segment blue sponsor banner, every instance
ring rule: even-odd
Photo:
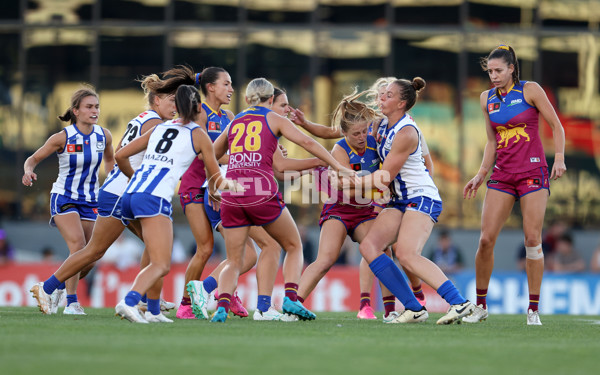
[[[547,314],[600,315],[600,275],[587,273],[563,274],[545,273],[543,279],[539,305],[540,313]],[[488,289],[487,302],[490,313],[495,314],[521,314],[526,312],[529,302],[527,279],[525,272],[501,272],[495,271],[492,275]],[[465,271],[451,275],[452,280],[463,295],[472,302],[476,301],[475,288],[475,271]]]

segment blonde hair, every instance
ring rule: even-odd
[[[140,82],[145,95],[145,99],[147,102],[147,109],[151,109],[154,105],[154,100],[157,96],[162,98],[166,95],[174,95],[180,85],[195,85],[195,75],[193,69],[186,65],[179,65],[165,72],[161,73],[162,79],[156,74],[152,74],[144,76],[137,81]]]
[[[395,77],[382,77],[377,79],[366,92],[367,103],[370,107],[378,109],[379,108],[378,104],[379,90],[381,87],[386,86],[398,79]]]
[[[369,92],[368,91],[358,92],[356,88],[354,88],[353,92],[349,95],[343,98],[334,111],[332,121],[333,127],[338,129],[341,128],[343,132],[349,132],[350,126],[356,123],[365,121],[370,122],[377,117],[376,111],[363,102],[356,99]]]
[[[266,101],[274,95],[274,87],[269,81],[264,78],[256,78],[251,81],[247,86],[245,95],[250,105],[257,105]]]
[[[144,92],[144,97],[147,103],[146,105],[147,109],[151,108],[154,102],[154,99],[157,95],[156,91],[159,86],[160,88],[162,81],[157,74],[151,74],[146,76],[145,76],[140,80],[142,88]]]

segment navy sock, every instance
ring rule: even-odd
[[[213,291],[217,288],[217,282],[212,276],[208,276],[203,282],[204,290],[205,288],[206,292],[210,294]]]
[[[135,307],[140,302],[141,298],[141,294],[135,291],[132,291],[128,292],[124,299],[126,304],[131,307]]]
[[[44,282],[43,288],[45,293],[49,295],[51,294],[60,286],[61,282],[53,275],[51,277]]]
[[[144,294],[141,299],[141,302],[147,303],[148,301],[147,294]]]
[[[62,290],[64,290],[66,287],[65,282],[63,282],[59,284],[57,288],[57,289]]]
[[[422,307],[414,295],[412,290],[409,286],[400,270],[391,259],[386,254],[382,254],[370,263],[369,266],[372,271],[379,280],[398,298],[405,308],[414,311],[418,311],[422,310]]]
[[[271,296],[264,295],[260,295],[258,296],[257,305],[257,309],[261,311],[261,312],[265,312],[270,308],[271,304]]]
[[[157,315],[160,314],[160,299],[149,299],[148,297],[147,302],[148,311],[150,311],[153,315]]]
[[[70,304],[78,302],[78,299],[76,294],[69,295],[68,293],[67,298],[67,306],[71,305]]]
[[[437,293],[445,300],[451,305],[461,304],[467,301],[460,293],[449,279],[438,288]]]

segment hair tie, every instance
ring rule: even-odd
[[[497,49],[501,49],[509,51],[510,50],[508,46],[503,44],[502,44],[498,46]]]
[[[198,85],[200,84],[201,73],[196,73],[195,76],[195,84]]]

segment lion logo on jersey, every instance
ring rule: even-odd
[[[508,128],[503,126],[496,127],[496,130],[500,136],[497,148],[506,148],[510,139],[516,137],[513,143],[519,142],[522,137],[526,138],[526,141],[529,142],[530,138],[525,129],[527,125],[524,123],[520,123],[515,125],[508,124]]]

